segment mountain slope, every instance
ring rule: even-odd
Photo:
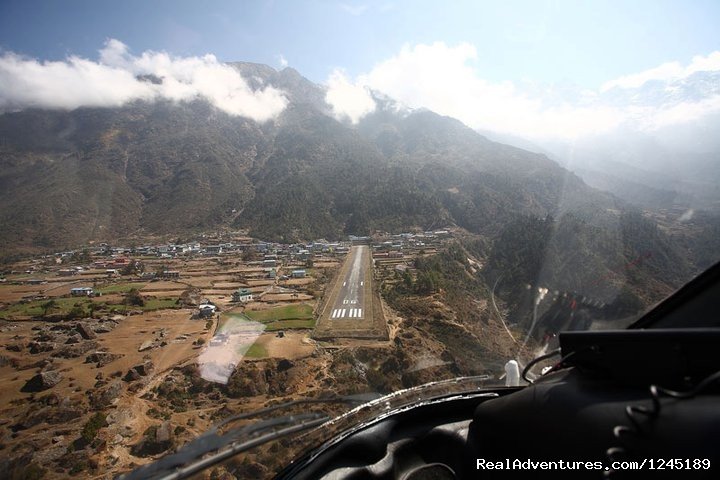
[[[244,227],[257,237],[289,241],[321,237],[334,238],[350,233],[366,234],[373,230],[399,230],[413,227],[434,228],[454,223],[471,231],[492,233],[514,214],[548,215],[572,208],[599,215],[615,205],[614,198],[589,188],[578,178],[544,156],[490,141],[456,120],[426,111],[406,112],[394,107],[389,99],[377,99],[378,109],[356,126],[336,121],[324,99],[325,89],[306,80],[291,68],[278,72],[264,65],[236,63],[235,67],[257,88],[268,84],[284,90],[290,104],[275,121],[262,124],[221,112],[204,101],[133,103],[120,108],[83,108],[68,112],[31,110],[0,115],[0,219],[5,227],[0,235],[5,251],[68,247],[94,240],[110,240],[134,233],[184,233],[222,226]]]

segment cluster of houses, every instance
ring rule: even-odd
[[[441,245],[452,234],[447,230],[439,230],[420,233],[404,233],[392,235],[388,234],[380,237],[376,237],[372,243],[373,254],[373,258],[383,258],[398,259],[402,258],[409,252],[416,252],[422,250],[429,250],[431,251]]]
[[[352,241],[340,242],[330,242],[322,239],[313,242],[290,245],[259,241],[241,242],[230,242],[207,244],[196,242],[177,244],[173,243],[130,247],[116,247],[103,243],[82,250],[96,257],[109,257],[96,259],[91,266],[96,269],[105,269],[120,270],[133,260],[128,256],[150,256],[160,258],[175,258],[185,256],[216,256],[244,252],[250,250],[267,255],[269,260],[274,256],[275,260],[284,259],[303,261],[318,253],[343,255],[349,251]],[[77,254],[80,250],[72,250],[57,253],[53,255],[58,263],[62,263],[64,259]],[[74,275],[78,273],[72,269],[61,269],[61,275]]]
[[[387,234],[383,236],[376,236],[372,243],[372,254],[375,266],[381,278],[388,278],[397,273],[401,274],[414,271],[413,261],[416,256],[423,253],[428,254],[436,252],[453,234],[448,230],[437,230],[418,233]]]
[[[324,240],[320,240],[306,244],[295,244],[289,245],[266,242],[229,242],[205,245],[198,242],[183,244],[167,244],[133,247],[110,247],[103,244],[92,253],[99,255],[128,255],[155,256],[161,258],[174,258],[182,256],[215,256],[240,253],[251,250],[264,254],[275,255],[279,258],[291,257],[298,260],[305,260],[315,253],[331,253],[344,254],[349,250],[350,242],[328,242]]]

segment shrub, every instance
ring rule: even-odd
[[[90,443],[95,439],[99,430],[107,425],[104,414],[100,412],[96,412],[88,421],[84,426],[81,433],[81,437],[85,442]]]

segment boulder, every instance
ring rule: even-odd
[[[145,457],[158,454],[169,449],[173,446],[173,432],[169,421],[165,421],[161,424],[147,429],[142,440],[131,448],[131,453],[136,456]]]
[[[99,368],[108,364],[117,359],[122,357],[124,355],[117,354],[113,354],[109,352],[103,351],[95,351],[87,356],[84,363],[96,363],[96,366]]]
[[[153,340],[145,340],[138,349],[139,353],[140,352],[151,349],[152,348],[154,343]]]
[[[36,392],[46,390],[51,388],[58,384],[63,378],[59,371],[46,371],[48,372],[43,372],[36,375],[27,381],[25,385],[22,387],[21,391],[26,392]]]
[[[94,332],[99,334],[103,333],[107,333],[111,332],[113,328],[111,325],[107,324],[101,324],[94,327]]]
[[[90,340],[96,339],[97,337],[96,333],[90,327],[83,323],[79,323],[76,327],[77,332],[80,334],[83,339]]]
[[[54,343],[50,342],[38,342],[34,341],[29,344],[30,350],[29,350],[31,354],[35,354],[44,352],[48,352],[53,350],[58,346]]]
[[[91,341],[84,341],[80,343],[73,345],[67,345],[52,354],[54,357],[67,358],[76,358],[81,356],[85,354],[90,351],[98,348],[98,343]]]
[[[172,433],[170,427],[170,421],[165,421],[156,429],[156,442],[161,443],[169,442],[171,438]]]
[[[135,366],[134,369],[142,376],[146,376],[150,374],[154,369],[154,365],[153,362],[148,360],[149,361],[146,361],[142,364]]]
[[[104,388],[92,392],[90,396],[90,403],[93,408],[99,410],[106,408],[112,405],[121,394],[123,389],[121,381],[115,381]]]
[[[154,369],[154,365],[152,361],[148,360],[143,363],[135,366],[130,369],[127,373],[124,378],[125,381],[133,381],[138,380],[142,377],[149,375]]]
[[[55,342],[57,339],[57,335],[46,330],[42,330],[44,331],[40,331],[36,336],[35,334],[34,340],[38,342]]]

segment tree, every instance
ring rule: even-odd
[[[437,272],[433,271],[423,271],[418,274],[417,280],[415,284],[416,288],[416,292],[420,294],[430,294],[436,292],[440,282],[439,276]]]
[[[138,290],[135,288],[131,288],[127,293],[125,297],[124,303],[130,305],[135,306],[139,306],[141,307],[145,305],[145,300]]]
[[[100,412],[96,412],[88,421],[84,426],[81,433],[81,437],[85,442],[89,444],[94,440],[97,435],[98,431],[102,428],[108,425],[105,418],[104,414]]]
[[[50,299],[50,300],[42,304],[43,312],[43,316],[47,316],[52,310],[58,307],[57,303],[54,299]]]
[[[402,277],[403,279],[403,283],[407,291],[412,291],[413,287],[413,279],[410,273],[407,270],[403,272]]]
[[[81,303],[76,303],[68,313],[67,316],[70,320],[71,319],[81,318],[86,316],[86,312],[84,308]]]

